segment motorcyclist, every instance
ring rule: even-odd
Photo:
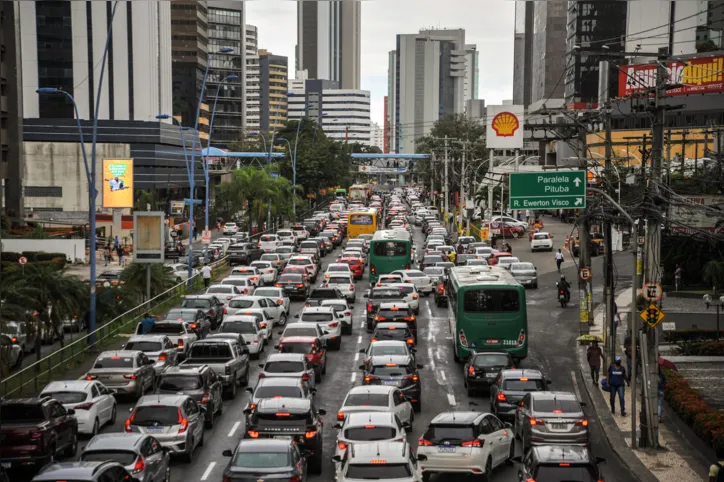
[[[565,291],[566,302],[570,301],[570,283],[566,280],[564,275],[561,275],[560,281],[556,283],[556,285],[559,290],[562,289]]]

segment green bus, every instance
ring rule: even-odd
[[[472,352],[485,350],[502,351],[509,352],[517,361],[528,357],[528,333],[525,289],[506,268],[482,266],[462,266],[450,268],[446,287],[448,299],[448,321],[452,338],[454,359],[458,362],[465,361]]]
[[[341,199],[346,200],[347,198],[347,190],[345,189],[340,188],[335,190],[335,198],[337,199]]]
[[[405,230],[380,230],[375,233],[370,243],[369,255],[370,277],[370,283],[375,284],[380,275],[387,274],[400,269],[410,269],[412,262],[412,241],[410,233]]]

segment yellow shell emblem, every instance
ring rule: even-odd
[[[500,112],[492,119],[492,127],[498,136],[503,137],[509,137],[513,136],[515,131],[520,127],[517,116],[509,112]]]

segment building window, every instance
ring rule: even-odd
[[[70,94],[74,95],[73,72],[72,30],[70,2],[46,1],[39,1],[35,3],[36,13],[38,75],[38,87],[53,87],[64,90]],[[73,118],[73,106],[63,95],[54,96],[41,96],[39,104],[39,118]]]
[[[27,197],[56,197],[54,198],[62,197],[62,187],[58,186],[24,186],[24,195]]]

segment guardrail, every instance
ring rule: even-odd
[[[81,337],[4,379],[0,381],[0,397],[21,397],[38,393],[48,383],[53,380],[53,376],[76,368],[85,360],[88,354],[98,352],[110,346],[120,334],[133,332],[144,313],[168,309],[178,302],[180,297],[191,292],[195,289],[203,286],[200,272],[187,280],[177,284],[168,290],[120,315],[101,326],[91,333]],[[216,274],[221,269],[229,264],[225,257],[209,265]],[[96,336],[94,344],[90,345],[90,335]]]

